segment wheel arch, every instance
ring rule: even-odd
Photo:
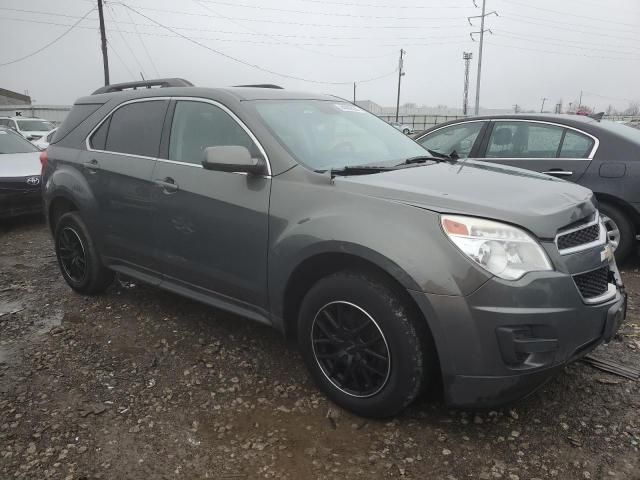
[[[640,229],[640,213],[637,212],[635,208],[625,201],[617,197],[607,193],[598,192],[594,192],[595,196],[599,203],[607,203],[611,205],[620,209],[624,214],[628,216],[634,226],[637,233]]]

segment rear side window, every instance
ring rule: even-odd
[[[149,101],[137,102],[125,105],[119,108],[112,114],[109,125],[104,150],[112,152],[153,157],[157,157],[159,150],[163,122],[168,103],[166,100]]]
[[[103,105],[101,104],[75,104],[62,123],[58,128],[57,133],[57,137],[53,137],[58,140],[63,138],[99,108]]]
[[[558,126],[518,121],[516,122],[501,121],[494,124],[486,154],[486,158],[556,158],[562,137],[563,128]]]
[[[571,130],[567,130],[563,142],[560,153],[560,158],[586,158],[591,151],[594,143],[593,139],[587,136]]]

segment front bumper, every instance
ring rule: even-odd
[[[11,191],[0,189],[0,218],[8,218],[26,215],[41,213],[43,209],[42,195],[40,189],[18,190]]]
[[[626,297],[615,263],[610,263],[616,280],[616,292],[611,298],[599,304],[585,304],[571,276],[565,272],[541,272],[531,273],[514,282],[493,278],[469,296],[447,296],[416,292],[410,292],[427,318],[434,337],[442,371],[446,403],[459,407],[490,407],[505,404],[526,396],[540,386],[564,365],[579,358],[614,336],[626,314]]]

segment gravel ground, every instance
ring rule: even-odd
[[[503,410],[475,412],[450,411],[437,399],[422,400],[392,421],[378,422],[355,417],[329,403],[310,382],[297,351],[287,346],[277,331],[153,288],[120,282],[100,297],[82,297],[70,291],[59,274],[48,230],[37,219],[7,222],[0,227],[0,478],[63,479],[213,478],[217,479],[272,478],[284,479],[343,478],[482,479],[640,479],[640,383],[601,372],[583,363],[575,363],[531,397]],[[629,365],[640,365],[639,277],[638,260],[627,266],[623,275],[630,291],[629,317],[617,339],[596,352]]]

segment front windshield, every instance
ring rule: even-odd
[[[53,124],[43,120],[17,120],[19,130],[28,132],[39,131],[49,131],[54,128]]]
[[[0,130],[0,154],[26,153],[39,151],[39,149],[19,135],[9,131],[4,130]]]
[[[288,151],[301,163],[314,170],[322,171],[350,166],[373,165],[394,165],[408,158],[425,155],[424,149],[400,132],[382,120],[352,104],[340,101],[300,100],[263,100],[254,102],[256,110],[267,126]]]

